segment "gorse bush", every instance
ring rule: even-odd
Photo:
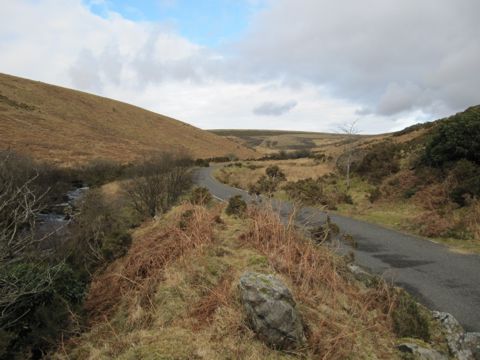
[[[280,183],[286,180],[286,177],[282,170],[276,165],[272,165],[267,167],[265,171],[265,175],[262,175],[256,183],[249,186],[249,193],[257,195],[264,194],[271,196],[277,189]]]
[[[480,106],[470,108],[447,119],[442,121],[434,128],[433,133],[425,148],[424,161],[427,165],[438,167],[442,166],[448,162],[464,159],[480,165]]]
[[[288,182],[283,188],[289,197],[303,204],[308,205],[313,205],[318,204],[327,205],[329,202],[326,197],[324,191],[324,185],[320,179],[315,180],[311,178],[303,179],[294,182]]]
[[[209,204],[212,200],[212,196],[207,188],[203,187],[196,187],[191,191],[190,198],[190,202],[195,205],[205,205]]]
[[[295,182],[288,182],[284,185],[283,189],[292,200],[297,201],[303,205],[319,205],[326,206],[328,209],[335,210],[337,205],[342,203],[353,204],[353,200],[351,196],[340,189],[340,187],[336,184],[334,179],[332,179],[328,176],[323,176],[325,177],[315,179],[309,178],[299,180]]]
[[[245,215],[247,209],[247,205],[245,201],[242,199],[241,195],[237,195],[230,198],[227,207],[225,211],[227,215],[233,215],[241,217]]]
[[[466,159],[461,159],[456,163],[451,171],[451,177],[453,178],[455,185],[451,191],[450,196],[452,200],[461,206],[467,205],[467,198],[480,197],[480,166]]]
[[[399,171],[398,146],[392,143],[386,142],[374,145],[369,150],[357,167],[356,172],[371,182],[377,184],[381,182],[386,177]]]
[[[282,181],[286,180],[286,176],[285,175],[277,165],[271,165],[266,168],[265,172],[267,176],[278,181]]]

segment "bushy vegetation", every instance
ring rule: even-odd
[[[394,133],[392,135],[396,137],[404,135],[423,129],[429,129],[436,125],[436,122],[428,122],[426,123],[421,123],[412,125]]]
[[[194,163],[195,166],[204,167],[209,167],[210,165],[210,163],[208,159],[196,159]]]
[[[315,180],[311,178],[306,179],[302,179],[295,182],[288,182],[283,188],[289,197],[303,204],[308,205],[315,205],[317,204],[334,206],[330,204],[324,193],[324,185],[320,179]]]
[[[257,160],[288,160],[306,158],[310,158],[325,161],[326,157],[324,153],[319,153],[306,149],[299,150],[289,151],[282,150],[276,153],[270,154],[262,157]]]
[[[196,187],[192,189],[190,196],[190,201],[192,204],[199,205],[208,205],[212,200],[212,196],[208,189],[204,187]]]
[[[63,193],[71,188],[72,183],[88,181],[95,185],[129,175],[138,177],[132,183],[141,175],[145,177],[164,175],[169,186],[161,188],[169,193],[164,195],[162,206],[171,204],[190,184],[187,168],[191,161],[187,158],[164,155],[161,161],[148,160],[141,164],[128,167],[119,167],[114,164],[101,162],[79,169],[57,169],[44,164],[39,164],[25,157],[8,151],[0,153],[0,359],[41,358],[57,343],[59,337],[68,337],[78,332],[82,321],[83,298],[93,273],[110,262],[125,254],[131,243],[130,229],[138,224],[140,220],[124,197],[113,202],[106,197],[98,186],[90,189],[75,205],[76,209],[68,226],[61,231],[39,232],[38,219],[40,212],[51,204],[63,200]]]
[[[425,149],[424,160],[426,164],[437,167],[441,167],[447,163],[464,159],[480,165],[480,106],[470,108],[447,119],[440,122],[434,129]]]
[[[450,196],[452,200],[461,206],[467,205],[469,201],[475,197],[480,198],[480,166],[471,161],[464,159],[460,159],[453,167],[451,171],[451,176],[454,181],[454,185],[450,193]]]
[[[215,219],[222,214],[222,206],[205,207],[184,203],[164,216],[161,221],[153,223],[139,231],[135,242],[126,256],[119,259],[96,277],[89,293],[87,303],[92,315],[92,327],[73,341],[69,342],[54,355],[56,359],[111,358],[195,359],[200,354],[206,358],[259,359],[311,359],[322,358],[336,360],[352,358],[368,359],[373,358],[385,359],[396,358],[390,313],[394,302],[393,293],[381,280],[369,288],[352,280],[343,260],[325,247],[316,245],[294,227],[284,225],[277,213],[266,207],[254,207],[247,210],[247,218],[225,217],[225,222],[219,226]],[[304,321],[306,332],[306,345],[294,351],[283,352],[271,349],[262,342],[248,325],[236,284],[241,275],[247,271],[257,271],[281,277],[288,285]]]
[[[84,195],[79,205],[79,211],[70,226],[70,245],[71,249],[70,260],[79,268],[84,269],[89,272],[94,271],[98,266],[124,255],[131,243],[131,238],[129,230],[134,220],[122,213],[120,209],[106,201],[105,197],[99,189],[93,189]]]
[[[0,334],[1,338],[0,359],[32,357],[40,357],[48,346],[52,344],[70,318],[71,309],[76,307],[83,297],[84,283],[63,257],[61,251],[53,254],[44,245],[46,240],[36,234],[37,216],[46,205],[45,201],[48,190],[42,183],[41,179],[52,178],[46,168],[26,158],[8,151],[0,154]]]
[[[73,176],[79,179],[84,183],[90,186],[99,186],[106,183],[110,182],[122,177],[125,177],[125,173],[129,167],[128,165],[124,165],[114,161],[103,159],[96,159],[89,162],[81,167],[77,170],[72,170]]]
[[[189,170],[191,163],[190,158],[183,156],[174,156],[171,154],[160,154],[145,161],[135,167],[135,177],[129,183],[127,187],[128,196],[134,209],[143,216],[148,217],[153,217],[166,211],[176,200],[183,193],[190,187],[192,183],[191,174]]]
[[[402,289],[398,289],[397,292],[396,303],[392,315],[394,330],[399,337],[416,338],[421,339],[427,342],[431,339],[431,334],[430,323],[431,317],[424,308],[415,301],[407,292]]]
[[[328,209],[335,210],[338,204],[344,203],[351,204],[353,203],[351,196],[339,188],[338,184],[334,184],[335,180],[332,180],[329,176],[314,179],[312,178],[302,179],[295,182],[289,182],[284,185],[283,189],[290,198],[304,205],[319,205],[326,206]]]
[[[378,184],[386,177],[392,175],[400,170],[398,155],[398,146],[389,142],[384,142],[373,145],[363,158],[356,169],[356,172],[373,183]]]
[[[242,199],[241,195],[238,195],[231,197],[228,202],[228,204],[225,210],[226,214],[241,217],[245,215],[247,209],[247,205],[245,201]]]
[[[64,262],[56,263],[51,263],[46,260],[40,261],[34,259],[24,260],[14,263],[0,266],[0,309],[2,313],[0,320],[0,338],[2,338],[0,349],[0,359],[40,358],[57,342],[59,335],[69,327],[72,320],[71,316],[74,311],[78,311],[85,294],[85,282],[72,267]]]
[[[270,165],[265,170],[265,174],[260,177],[256,183],[250,185],[248,190],[250,194],[258,195],[263,194],[268,196],[272,196],[277,190],[280,183],[286,181],[286,177],[283,171],[276,165]]]

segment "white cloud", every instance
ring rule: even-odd
[[[277,103],[269,101],[264,102],[253,109],[253,113],[257,115],[264,116],[280,116],[285,114],[291,110],[297,105],[297,101],[291,100],[284,103]]]
[[[404,0],[400,1],[368,0],[363,1],[353,0],[335,1],[323,0],[279,0],[271,3],[271,8],[258,15],[248,37],[240,44],[242,57],[250,60],[249,72],[266,78],[280,77],[327,86],[334,96],[363,103],[363,108],[370,108],[379,115],[389,116],[406,112],[414,116],[416,110],[428,111],[434,116],[462,109],[470,105],[480,102],[480,73],[477,69],[480,62],[480,23],[477,16],[480,12],[480,2],[473,0],[444,1],[428,0]]]
[[[331,2],[326,0],[295,0],[259,1],[268,4],[252,20],[252,25],[242,40],[215,51],[198,45],[181,36],[166,24],[131,21],[111,11],[103,17],[93,14],[82,0],[15,0],[2,5],[0,21],[0,71],[12,74],[87,91],[135,104],[207,128],[271,128],[325,131],[335,129],[336,125],[359,118],[359,128],[365,132],[381,132],[455,112],[480,101],[480,73],[477,69],[480,58],[480,25],[476,16],[480,11],[480,3],[474,0],[441,1],[429,0],[406,0],[399,2],[376,0]],[[101,6],[104,0],[93,0]]]

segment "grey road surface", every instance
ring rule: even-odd
[[[433,310],[449,312],[457,318],[467,331],[480,331],[480,255],[465,255],[452,252],[446,247],[414,236],[408,235],[373,224],[338,215],[330,215],[332,220],[340,227],[341,231],[351,234],[357,242],[357,247],[354,251],[356,263],[374,273],[378,274],[404,288],[412,294],[421,302]],[[215,198],[222,200],[228,200],[231,196],[240,195],[247,201],[252,201],[252,197],[246,192],[223,184],[212,177],[213,167],[198,169],[195,173],[195,181],[198,185],[207,187]],[[308,221],[311,226],[325,221],[325,214],[317,209],[305,207],[299,213],[297,221],[304,222]],[[292,206],[287,202],[277,202],[276,206],[283,215],[287,214]]]

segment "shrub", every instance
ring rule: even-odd
[[[141,164],[137,166],[137,177],[131,180],[126,189],[128,196],[133,207],[141,216],[151,217],[164,212],[191,186],[191,174],[187,168],[191,163],[190,159],[180,156],[180,157],[165,153],[145,161]]]
[[[79,205],[79,213],[75,216],[73,221],[70,226],[71,233],[69,243],[71,250],[71,261],[79,268],[85,268],[91,271],[106,261],[111,261],[118,257],[122,256],[130,246],[131,240],[130,234],[127,232],[130,224],[120,212],[106,201],[100,189],[92,189],[84,195]]]
[[[342,191],[338,191],[338,190],[334,192],[335,198],[336,203],[343,203],[351,205],[353,205],[353,199],[351,195],[346,193]]]
[[[318,243],[323,243],[323,242],[332,240],[332,237],[338,235],[340,232],[338,225],[332,222],[330,217],[328,215],[325,223],[310,230],[310,234],[313,240]]]
[[[208,159],[196,159],[194,163],[195,166],[205,167],[209,167],[210,164],[209,163]]]
[[[376,202],[381,196],[381,192],[379,187],[378,186],[368,191],[367,196],[368,200],[372,203]]]
[[[406,199],[408,199],[414,196],[418,191],[419,190],[415,187],[411,188],[410,188],[404,191],[403,196]]]
[[[262,175],[256,183],[249,185],[249,193],[252,194],[258,195],[262,194],[266,194],[270,196],[277,190],[278,186],[281,182],[287,180],[285,175],[277,165],[273,165],[267,167],[265,171],[266,175]]]
[[[315,180],[311,178],[303,179],[294,182],[289,182],[283,187],[289,197],[305,205],[325,205],[332,209],[332,208],[336,207],[331,198],[327,197],[324,191],[324,185],[320,179]]]
[[[123,229],[121,230],[117,230],[105,236],[101,248],[101,252],[103,257],[106,261],[110,262],[120,257],[125,255],[132,241],[131,235]]]
[[[212,200],[212,196],[207,188],[203,187],[195,187],[192,191],[190,195],[190,201],[192,204],[199,205],[207,205]]]
[[[392,316],[395,333],[400,337],[418,338],[428,342],[431,336],[429,318],[426,311],[405,291],[399,289],[394,309]]]
[[[96,159],[91,161],[78,170],[74,172],[75,177],[81,180],[86,183],[90,186],[99,186],[106,183],[113,181],[121,177],[124,173],[126,166],[116,162],[110,160],[104,159]]]
[[[450,191],[450,198],[461,206],[467,205],[466,199],[469,197],[480,197],[480,167],[474,163],[464,159],[460,159],[454,166],[451,172],[451,174],[457,185]]]
[[[194,213],[193,209],[188,209],[182,213],[179,220],[178,225],[180,229],[185,231],[187,229],[190,222],[194,214]]]
[[[287,160],[291,159],[310,158],[317,158],[317,154],[316,154],[311,151],[307,149],[299,149],[301,150],[297,150],[288,152],[283,150],[276,153],[270,154],[259,159],[257,160]],[[320,155],[319,160],[321,160],[325,158]]]
[[[232,197],[229,199],[228,205],[225,211],[227,215],[233,215],[241,217],[246,213],[247,207],[247,206],[246,202],[242,199],[241,195],[237,195]]]
[[[441,167],[448,162],[465,159],[480,165],[480,106],[470,108],[447,119],[440,122],[436,128],[434,128],[433,133],[425,148],[424,161],[426,164],[436,167]]]
[[[265,172],[268,177],[277,181],[282,181],[286,180],[286,176],[285,175],[277,165],[271,165],[266,168]]]
[[[47,263],[21,262],[0,268],[0,311],[2,315],[0,319],[0,327],[7,338],[0,349],[0,358],[12,358],[23,357],[27,353],[43,355],[69,323],[71,310],[77,307],[83,299],[86,285],[67,264],[63,263],[53,266]]]
[[[386,177],[399,171],[399,163],[397,154],[398,146],[394,144],[386,142],[382,142],[371,147],[359,164],[356,170],[359,174],[373,183],[379,183]]]

